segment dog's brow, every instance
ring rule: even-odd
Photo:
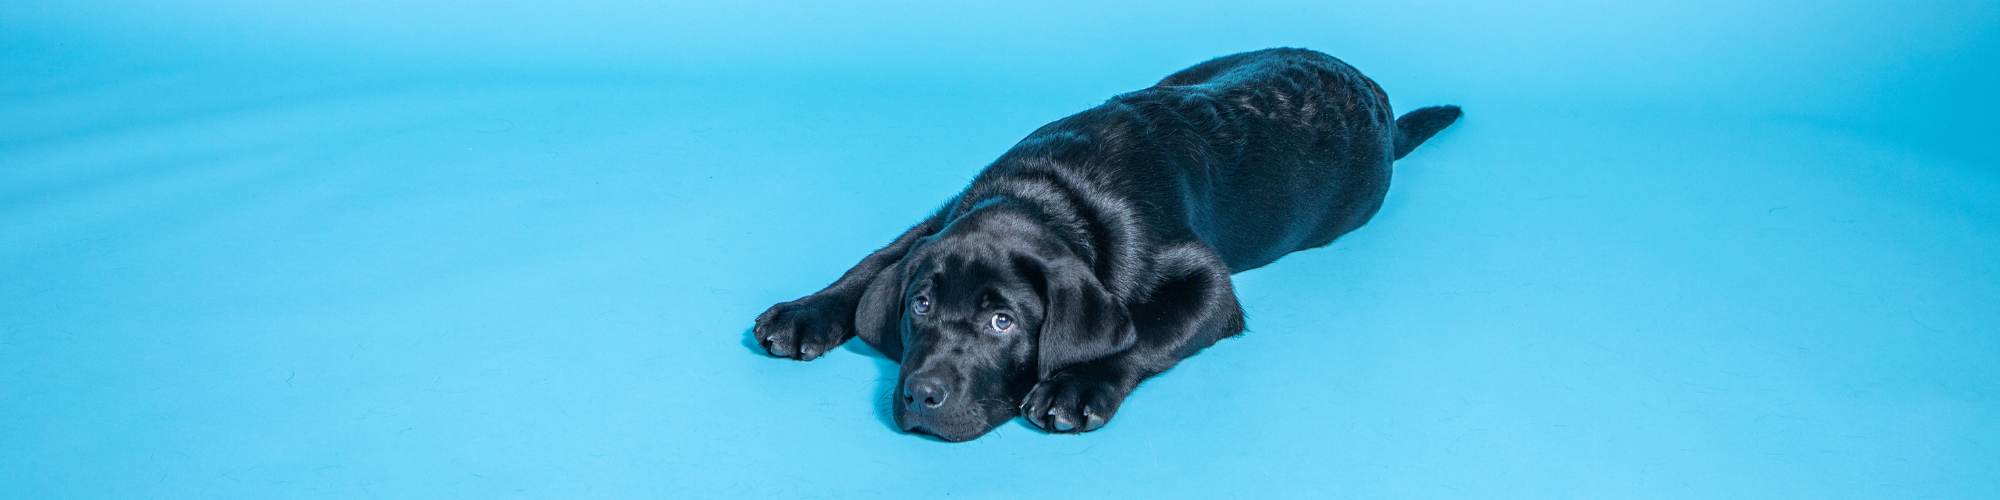
[[[982,292],[980,303],[981,308],[993,308],[1006,305],[1010,302],[1006,299],[1005,295],[991,287],[989,287]]]

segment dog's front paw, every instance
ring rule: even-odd
[[[1052,433],[1077,433],[1094,431],[1106,424],[1129,393],[1129,388],[1093,377],[1062,372],[1038,384],[1030,391],[1021,408],[1024,417],[1035,426]]]
[[[772,356],[809,361],[837,347],[853,336],[852,321],[853,312],[851,304],[843,304],[840,300],[814,296],[809,296],[793,301],[774,305],[756,319],[753,335],[762,347]]]

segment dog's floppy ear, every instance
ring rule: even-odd
[[[906,272],[907,260],[899,260],[882,271],[871,281],[858,302],[854,321],[856,329],[856,335],[887,357],[900,362],[902,358],[902,318],[905,305]]]
[[[1077,260],[1064,260],[1050,264],[1045,273],[1045,317],[1040,331],[1038,359],[1039,376],[1045,380],[1057,371],[1068,366],[1101,358],[1130,348],[1136,341],[1136,333],[1128,308],[1109,293],[1086,265]]]

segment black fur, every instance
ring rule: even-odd
[[[989,166],[955,199],[818,293],[771,307],[757,319],[753,335],[772,355],[810,361],[856,335],[901,364],[894,415],[899,427],[956,442],[973,439],[1019,414],[1050,432],[1087,432],[1103,426],[1137,384],[1220,340],[1243,332],[1243,314],[1232,290],[1230,274],[1268,264],[1293,251],[1323,246],[1364,224],[1377,212],[1388,189],[1392,162],[1455,121],[1461,113],[1456,106],[1425,107],[1395,120],[1381,89],[1347,64],[1321,53],[1300,49],[1271,49],[1216,58],[1166,77],[1159,84],[1041,127]],[[993,327],[995,314],[1007,314],[1013,326],[1004,332]],[[920,314],[911,306],[920,299],[930,308]]]

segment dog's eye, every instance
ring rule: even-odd
[[[930,311],[931,303],[927,298],[919,297],[913,302],[912,307],[913,313],[921,315],[926,314]]]
[[[996,331],[1005,332],[1011,329],[1013,325],[1013,319],[1005,313],[996,313],[991,319],[990,324]]]

